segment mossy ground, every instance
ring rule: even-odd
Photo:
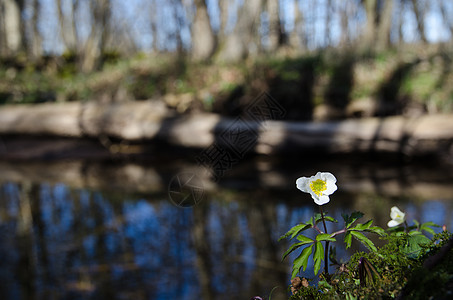
[[[139,54],[132,58],[124,59],[106,53],[103,67],[90,73],[77,72],[76,58],[69,54],[58,57],[47,57],[35,62],[29,62],[20,57],[3,61],[0,65],[0,103],[23,103],[107,100],[115,101],[155,99],[166,102],[168,106],[176,108],[181,112],[192,111],[210,111],[228,115],[236,115],[261,92],[267,91],[288,110],[287,119],[316,119],[316,107],[325,104],[335,112],[326,117],[359,117],[365,112],[349,110],[350,105],[356,103],[375,104],[375,109],[364,115],[381,115],[402,114],[415,107],[422,112],[453,112],[453,79],[451,51],[438,46],[429,48],[411,46],[406,49],[393,50],[374,54],[361,54],[350,51],[325,51],[296,56],[275,57],[258,56],[239,63],[193,63],[181,56],[166,54]],[[171,101],[167,101],[165,95],[172,95]]]
[[[430,243],[422,246],[416,258],[409,257],[405,248],[408,242],[408,236],[388,237],[388,243],[377,251],[368,253],[360,252],[353,255],[347,265],[328,279],[322,277],[317,286],[302,288],[289,298],[293,300],[298,299],[421,299],[450,299],[453,295],[453,250],[449,249],[434,265],[427,265],[427,260],[439,254],[439,250],[449,242],[453,235],[448,232],[443,232],[434,236]],[[360,276],[361,268],[366,271]]]

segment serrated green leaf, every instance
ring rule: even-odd
[[[321,217],[321,213],[316,213],[314,217],[314,219],[316,224],[320,222],[322,218]]]
[[[296,239],[304,243],[305,244],[307,244],[313,242],[315,241],[303,235],[298,235]]]
[[[295,250],[297,249],[303,245],[305,244],[301,242],[302,243],[296,243],[290,246],[285,252],[282,257],[282,261],[291,253]]]
[[[385,236],[386,234],[384,229],[378,226],[372,226],[365,230],[365,231],[377,234],[380,236]]]
[[[307,267],[308,263],[308,259],[312,252],[313,245],[307,246],[309,247],[304,248],[300,255],[295,259],[293,263],[293,267],[291,279],[293,279],[299,272],[300,268],[303,267],[303,271],[305,271]]]
[[[346,247],[347,249],[351,247],[352,240],[352,236],[350,232],[348,232],[350,231],[346,232],[344,239],[345,244],[346,242]]]
[[[291,236],[290,240],[291,239],[292,239],[301,232],[312,227],[312,224],[302,223],[299,224],[293,227],[287,232],[279,238],[279,241],[288,237]]]
[[[346,228],[349,228],[354,222],[362,217],[363,217],[363,213],[362,213],[358,211],[354,211],[350,216],[346,215],[343,216],[344,220],[345,218]]]
[[[425,222],[427,223],[423,223],[420,227],[420,230],[423,230],[433,235],[435,234],[435,231],[430,227],[441,227],[433,222]]]
[[[325,220],[330,222],[337,223],[338,223],[338,220],[334,219],[334,218],[329,216],[325,216]]]
[[[325,233],[323,234],[318,234],[316,237],[316,241],[330,241],[335,242],[336,240],[335,238],[331,237],[331,234],[327,234]]]
[[[313,245],[315,245],[315,251],[313,256],[314,264],[314,274],[317,275],[321,267],[321,263],[324,257],[324,249],[321,242],[317,242]]]
[[[361,223],[356,225],[354,228],[350,228],[353,230],[362,231],[368,229],[372,224],[373,220],[370,220],[366,222],[367,223],[361,224]]]
[[[435,234],[435,231],[431,228],[427,226],[423,226],[423,224],[420,229],[421,230],[423,230],[433,235]]]
[[[416,227],[418,228],[420,224],[417,220],[414,219],[413,221]]]
[[[338,221],[332,217],[326,215],[326,213],[324,213],[324,220],[327,221],[335,223],[338,223]],[[315,216],[315,223],[317,224],[322,221],[322,215],[319,213],[318,212]]]
[[[363,244],[369,249],[373,251],[377,251],[377,249],[371,240],[366,237],[365,235],[360,232],[356,231],[350,231],[353,236],[359,241]]]
[[[414,258],[413,259],[417,258],[419,254],[422,249],[422,245],[429,243],[430,243],[430,239],[425,236],[419,232],[414,232],[414,234],[411,234],[412,232],[409,235],[409,237],[406,245],[403,249],[403,253],[410,258]]]

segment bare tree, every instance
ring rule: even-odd
[[[363,0],[363,3],[366,15],[366,23],[364,29],[362,41],[362,48],[367,49],[371,49],[373,42],[374,44],[376,29],[376,22],[377,18],[376,16],[377,4],[377,0]]]
[[[306,44],[306,40],[304,32],[305,25],[304,22],[304,17],[300,9],[298,4],[298,0],[293,0],[292,6],[293,6],[292,10],[294,15],[294,27],[290,34],[289,41],[290,46],[297,51],[298,50],[302,48],[302,50],[305,50],[307,46]]]
[[[280,15],[279,0],[267,0],[267,11],[269,18],[269,30],[268,34],[269,42],[269,46],[268,50],[272,52],[277,50],[281,45],[283,41],[283,34],[282,27],[280,19]]]
[[[416,19],[417,23],[417,27],[420,38],[423,43],[427,43],[426,34],[425,36],[424,18],[427,8],[428,7],[426,2],[422,1],[423,3],[420,4],[419,1],[415,0],[411,0],[411,1]]]
[[[349,21],[348,6],[348,2],[342,2],[342,3],[339,8],[340,18],[340,26],[341,30],[340,41],[340,47],[343,47],[347,45],[349,41],[349,37],[348,28],[349,24],[348,19]]]
[[[220,16],[220,24],[219,31],[217,35],[219,41],[223,41],[226,33],[225,32],[227,25],[229,13],[229,11],[231,7],[229,4],[228,0],[219,0]]]
[[[41,4],[42,3],[38,0],[33,0],[33,13],[31,21],[31,29],[32,33],[30,38],[31,40],[29,44],[30,44],[28,48],[29,56],[30,56],[34,59],[39,59],[42,55],[42,38],[40,33],[38,29]]]
[[[196,9],[195,16],[193,21],[191,30],[192,50],[192,58],[197,61],[201,61],[206,60],[210,58],[214,52],[216,44],[215,38],[209,18],[207,10],[206,0],[195,0],[194,2]]]
[[[383,50],[389,47],[390,43],[390,34],[392,25],[392,21],[393,5],[394,1],[383,1],[383,7],[379,14],[379,25],[377,29],[377,36],[376,45],[378,50]]]
[[[84,46],[83,52],[81,54],[80,66],[82,71],[88,72],[96,68],[104,51],[109,32],[109,28],[108,28],[110,17],[110,0],[94,0],[90,1],[91,19],[91,29],[90,34]]]
[[[63,12],[62,0],[56,0],[56,3],[58,15],[58,20],[60,28],[60,34],[62,41],[65,46],[65,48],[74,53],[78,51],[77,46],[79,43],[77,36],[76,18],[75,15],[77,13],[79,5],[79,0],[75,0],[71,1],[71,10],[69,14],[65,16]]]
[[[23,32],[23,27],[21,15],[23,4],[23,0],[0,0],[0,52],[2,56],[11,56],[23,49],[23,39],[24,41]]]
[[[262,0],[247,0],[243,5],[239,11],[237,21],[234,30],[226,38],[225,43],[219,54],[219,59],[227,61],[236,61],[244,58],[249,54],[259,23],[259,19],[262,8]]]
[[[441,0],[438,0],[438,4],[441,12],[444,23],[449,30],[450,31],[450,35],[453,36],[453,20],[452,15],[448,14],[445,1]]]

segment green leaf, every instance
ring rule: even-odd
[[[315,241],[303,235],[298,235],[296,239],[300,241],[304,244],[307,244],[310,243]]]
[[[337,223],[338,223],[338,220],[334,219],[334,218],[329,216],[325,216],[325,220],[330,222]]]
[[[301,267],[303,267],[303,271],[305,271],[307,267],[308,263],[308,259],[312,252],[313,245],[307,246],[309,247],[304,248],[300,255],[294,260],[293,265],[292,275],[291,279],[292,279],[296,276],[299,271]]]
[[[440,227],[440,226],[432,222],[425,222],[427,223],[423,223],[420,227],[420,230],[423,230],[433,235],[435,234],[435,231],[430,227]]]
[[[286,250],[282,257],[282,261],[291,253],[295,250],[299,248],[300,247],[306,243],[300,242],[302,243],[297,243],[290,246],[287,251]]]
[[[363,213],[359,212],[360,211],[356,211],[352,213],[351,216],[344,214],[342,214],[344,220],[346,224],[346,228],[349,228],[354,222],[362,217],[363,217]]]
[[[430,243],[430,239],[425,236],[419,232],[418,231],[414,231],[409,234],[408,240],[406,245],[403,249],[402,252],[408,257],[413,259],[417,258],[420,253],[422,249],[422,245],[429,243]]]
[[[315,250],[313,260],[314,258],[314,274],[317,275],[321,267],[321,263],[324,257],[324,249],[321,242],[319,242],[319,241],[315,243]]]
[[[365,223],[363,224],[358,224],[353,228],[351,228],[351,229],[359,231],[362,231],[368,229],[372,224],[373,220],[370,220]]]
[[[423,226],[437,227],[441,227],[441,226],[433,222],[429,221],[430,222],[426,222],[421,225]]]
[[[351,247],[352,240],[352,236],[350,232],[351,231],[347,231],[344,238],[344,242],[346,243],[346,247],[347,249]]]
[[[326,213],[324,213],[324,220],[327,221],[335,223],[338,223],[338,221],[332,217],[326,215]],[[315,216],[315,223],[317,224],[322,221],[322,217],[320,213],[317,213]]]
[[[289,236],[291,236],[290,240],[291,239],[292,239],[301,232],[312,227],[312,224],[301,223],[293,227],[286,233],[279,238],[279,241],[288,237]]]
[[[374,245],[372,241],[368,239],[365,235],[357,231],[350,231],[353,236],[359,241],[363,244],[369,249],[373,251],[377,251],[377,249]]]
[[[323,234],[318,234],[316,237],[316,241],[330,241],[335,242],[336,240],[335,238],[331,237],[331,234],[327,234],[325,233]]]
[[[379,235],[380,236],[385,236],[386,234],[384,229],[378,226],[372,226],[365,230],[365,231],[374,233]]]

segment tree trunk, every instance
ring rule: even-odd
[[[364,0],[364,6],[366,14],[366,22],[363,34],[363,42],[362,46],[363,50],[371,50],[373,43],[374,45],[376,30],[376,8],[377,0]]]
[[[445,26],[449,29],[450,33],[451,34],[449,35],[453,37],[453,23],[452,16],[448,14],[447,9],[445,6],[446,5],[445,1],[440,0],[438,1],[440,9]]]
[[[298,0],[293,0],[292,7],[293,5],[294,22],[294,26],[293,30],[290,35],[289,41],[291,48],[295,49],[297,51],[302,50],[306,50],[306,41],[304,33],[304,30],[305,26],[303,16],[298,4]]]
[[[220,25],[218,35],[217,33],[218,39],[218,44],[222,43],[226,35],[226,30],[229,14],[230,9],[231,5],[230,6],[227,0],[219,0],[220,16]]]
[[[33,135],[48,135],[70,137],[95,137],[108,136],[130,141],[161,140],[175,146],[194,148],[207,148],[215,142],[224,147],[228,147],[228,137],[232,135],[231,131],[244,134],[244,138],[254,138],[252,151],[261,154],[267,154],[309,151],[339,153],[383,152],[404,154],[408,156],[423,155],[436,155],[440,153],[451,156],[451,150],[453,146],[453,119],[451,115],[429,115],[411,119],[404,117],[372,118],[320,123],[300,122],[266,121],[266,124],[222,118],[214,114],[200,114],[177,117],[164,112],[158,112],[155,105],[145,102],[133,102],[124,104],[111,104],[81,103],[4,106],[0,109],[0,134]]]
[[[109,31],[108,26],[110,18],[110,0],[98,0],[90,2],[91,13],[92,17],[91,31],[84,48],[81,58],[80,67],[83,72],[89,72],[98,67],[101,61]]]
[[[18,52],[23,49],[23,28],[21,14],[22,1],[10,0],[0,0],[0,10],[1,34],[2,36],[0,41],[1,53],[4,56],[13,56]]]
[[[33,6],[32,29],[32,40],[30,45],[29,54],[33,59],[39,59],[42,55],[42,38],[38,28],[39,15],[41,6],[41,4],[39,0],[33,0]]]
[[[277,0],[267,0],[267,11],[269,18],[269,31],[268,35],[269,39],[269,51],[274,52],[280,47],[283,41],[282,32],[282,28],[280,20],[280,16],[279,1]]]
[[[214,52],[216,43],[215,38],[208,15],[206,1],[204,0],[195,0],[196,11],[195,16],[192,25],[191,33],[192,41],[192,58],[196,61],[203,61],[207,60],[211,57]]]
[[[390,44],[390,35],[392,22],[393,4],[394,1],[384,1],[384,5],[382,13],[380,13],[379,21],[379,25],[377,35],[377,40],[376,44],[378,50],[384,50],[388,48]]]
[[[77,52],[77,36],[75,24],[75,14],[77,10],[78,2],[77,0],[72,2],[71,15],[66,17],[63,12],[62,4],[62,0],[56,0],[56,3],[58,15],[58,20],[60,28],[60,35],[66,49],[76,54]]]
[[[340,14],[340,24],[341,30],[340,43],[340,47],[345,47],[349,42],[349,32],[348,25],[349,27],[348,16],[348,3],[342,2],[342,4]]]
[[[239,11],[237,21],[234,30],[226,38],[225,44],[219,54],[219,59],[225,61],[236,61],[246,58],[252,47],[252,43],[258,28],[260,21],[260,14],[262,10],[262,0],[249,0],[244,2],[243,6]]]
[[[423,9],[422,7],[421,9],[417,0],[411,0],[411,1],[416,19],[417,23],[417,27],[420,37],[421,41],[426,44],[427,43],[426,34],[425,36],[424,18],[426,11],[427,6],[425,2]]]
[[[331,45],[331,28],[332,8],[332,0],[327,0],[326,6],[325,11],[326,9],[325,24],[325,46],[327,47]]]

